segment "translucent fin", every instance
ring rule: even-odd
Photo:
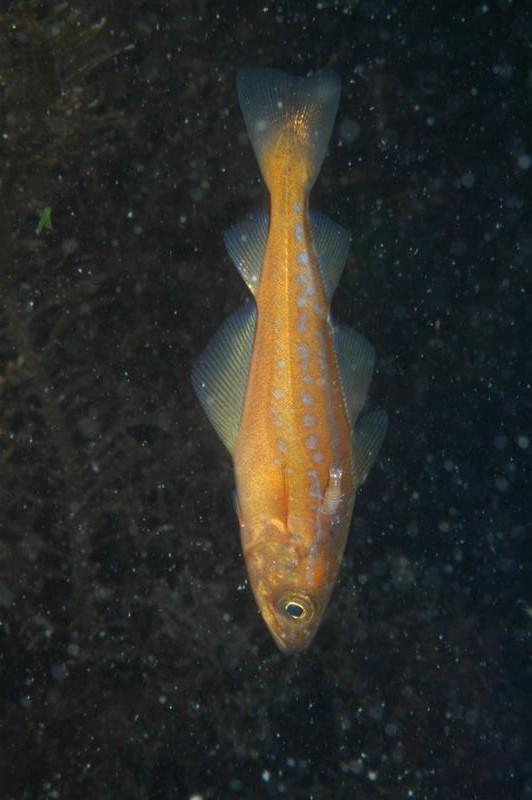
[[[375,362],[375,351],[372,345],[361,335],[346,326],[340,325],[335,325],[334,330],[336,345],[336,349],[339,365],[345,404],[351,423],[355,423],[366,402],[369,387],[373,374]]]
[[[263,210],[252,213],[248,218],[225,231],[224,240],[228,254],[252,293],[257,293],[267,240],[269,224],[268,212]],[[350,233],[345,229],[331,220],[325,215],[318,212],[311,212],[310,216],[314,243],[327,296],[330,300],[335,291],[344,268],[351,239]]]
[[[233,226],[224,232],[224,240],[228,254],[239,271],[251,292],[255,294],[258,288],[266,244],[269,224],[267,211],[260,211],[251,215],[245,220]]]
[[[275,167],[279,165],[279,158],[301,159],[306,168],[308,189],[314,183],[322,163],[330,137],[340,97],[340,78],[330,70],[321,71],[308,78],[295,77],[274,69],[264,68],[245,68],[238,73],[237,84],[239,99],[246,126],[265,181],[269,188]]]
[[[387,414],[381,410],[373,410],[362,417],[355,427],[353,438],[353,478],[355,487],[359,487],[366,480],[367,476],[375,462],[387,431],[388,421]]]
[[[233,451],[239,429],[248,376],[256,322],[256,309],[253,301],[245,303],[226,319],[204,351],[197,360],[192,372],[192,383],[199,400],[212,425],[229,451]]]
[[[345,229],[331,220],[326,216],[318,212],[311,212],[310,216],[316,253],[319,261],[322,278],[327,295],[330,301],[336,289],[346,261],[351,239],[350,233]]]

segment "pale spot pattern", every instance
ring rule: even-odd
[[[296,328],[297,332],[302,333],[306,332],[307,326],[308,318],[306,314],[300,314],[298,318]]]

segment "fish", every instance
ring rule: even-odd
[[[237,91],[244,120],[269,196],[269,209],[256,211],[224,233],[226,249],[253,296],[225,320],[192,369],[192,381],[198,400],[233,459],[235,482],[235,505],[249,582],[261,614],[279,649],[288,655],[307,649],[318,629],[334,587],[344,552],[357,492],[376,460],[387,429],[387,414],[381,409],[365,410],[375,363],[375,350],[363,336],[331,319],[330,304],[346,262],[351,234],[321,213],[309,210],[309,196],[325,156],[340,100],[341,82],[335,71],[325,69],[303,78],[271,68],[247,66],[237,73]]]

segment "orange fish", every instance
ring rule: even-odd
[[[309,212],[309,194],[323,161],[336,114],[340,93],[340,80],[332,70],[321,71],[308,78],[296,78],[274,69],[248,68],[237,74],[238,93],[245,122],[270,198],[269,212],[260,212],[225,232],[227,251],[254,296],[227,319],[193,368],[193,386],[206,413],[233,458],[236,482],[236,505],[248,575],[259,609],[279,648],[288,653],[302,650],[310,644],[330,598],[344,550],[357,491],[374,462],[387,429],[387,414],[378,410],[362,414],[374,368],[375,350],[362,336],[330,320],[330,303],[346,260],[350,237],[346,231],[319,213]]]

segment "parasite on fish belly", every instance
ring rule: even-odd
[[[280,650],[291,654],[308,646],[317,631],[333,590],[348,534],[356,493],[375,461],[386,432],[387,416],[382,410],[364,410],[376,360],[373,346],[348,327],[332,323],[329,312],[332,297],[343,270],[350,241],[349,233],[323,215],[309,210],[309,195],[323,161],[339,103],[340,81],[334,72],[325,70],[303,79],[272,69],[250,67],[237,74],[238,93],[246,127],[269,193],[269,210],[254,213],[224,233],[228,252],[253,296],[225,321],[195,365],[191,378],[201,405],[232,456],[236,482],[235,505],[240,522],[241,540],[250,582],[260,612]]]

